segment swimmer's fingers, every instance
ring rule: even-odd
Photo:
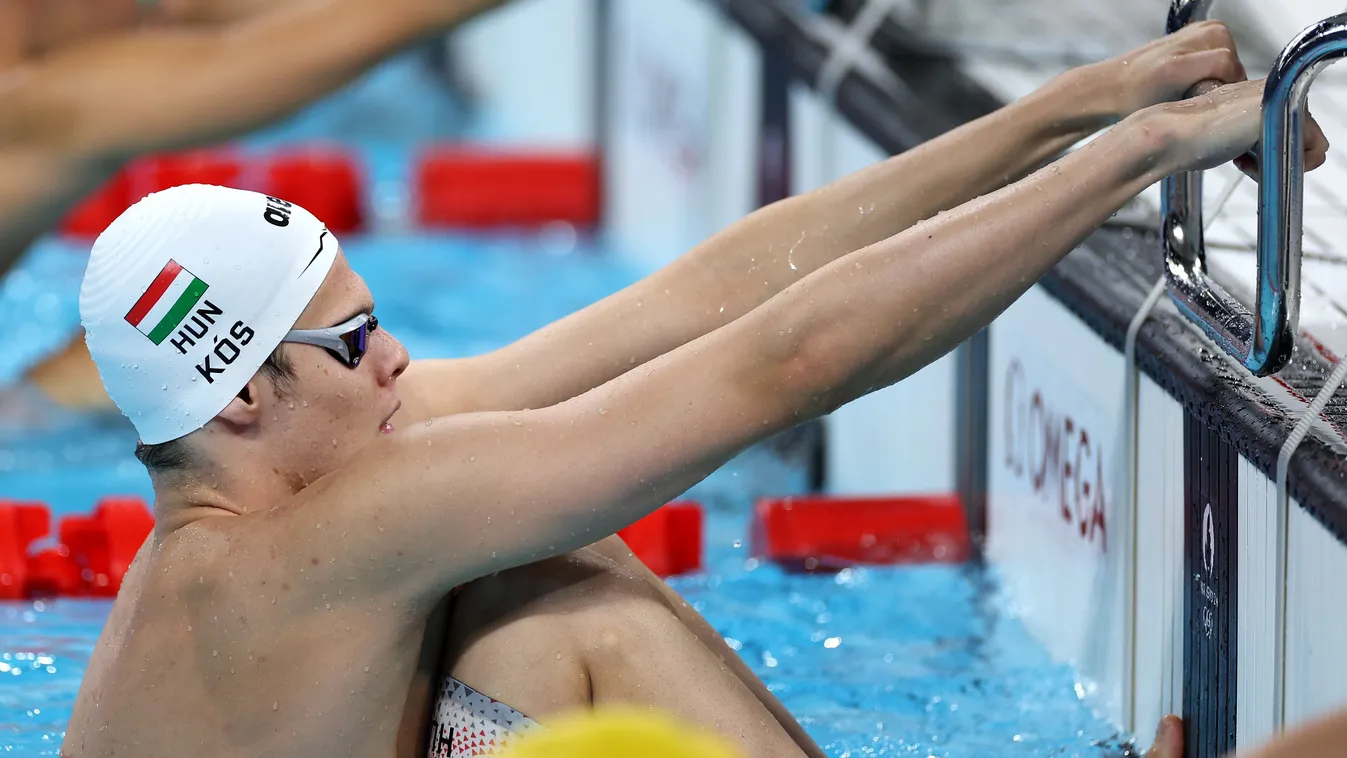
[[[1313,116],[1307,112],[1307,117],[1304,125],[1303,144],[1305,170],[1312,170],[1324,164],[1329,146],[1326,136]]]
[[[1303,151],[1304,169],[1308,171],[1313,170],[1321,166],[1326,162],[1327,152],[1330,146],[1326,136],[1312,115],[1307,115],[1304,128]],[[1247,154],[1236,158],[1233,162],[1236,168],[1255,181],[1259,180],[1259,166],[1252,156]]]
[[[1181,758],[1183,751],[1182,721],[1176,716],[1167,714],[1160,722],[1155,739],[1151,747],[1147,752],[1145,758]]]
[[[1232,49],[1212,49],[1177,55],[1172,58],[1166,71],[1166,75],[1169,93],[1177,93],[1179,98],[1196,83],[1210,80],[1224,84],[1246,81],[1248,77],[1242,64]]]
[[[1116,73],[1122,117],[1152,105],[1184,99],[1196,84],[1203,82],[1226,84],[1247,80],[1247,73],[1237,55],[1233,38],[1225,25],[1214,20],[1191,25],[1180,31],[1153,41],[1135,50],[1101,63]]]
[[[1247,154],[1236,158],[1233,162],[1234,166],[1238,169],[1245,175],[1256,182],[1259,180],[1259,168],[1257,163],[1252,156]]]

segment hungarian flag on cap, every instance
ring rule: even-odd
[[[209,285],[173,260],[170,260],[157,275],[148,289],[125,316],[125,320],[158,345],[179,326],[206,292]]]

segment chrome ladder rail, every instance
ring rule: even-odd
[[[1252,311],[1213,280],[1207,265],[1202,228],[1202,172],[1182,172],[1163,179],[1161,187],[1162,243],[1165,249],[1168,289],[1179,310],[1255,376],[1268,376],[1282,369],[1291,356],[1298,322],[1303,210],[1303,128],[1310,86],[1322,68],[1347,55],[1347,13],[1322,20],[1300,32],[1281,52],[1267,78],[1262,107],[1263,125],[1258,149],[1259,205],[1256,300]],[[1175,0],[1169,10],[1167,34],[1208,16],[1213,0]]]

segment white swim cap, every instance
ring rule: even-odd
[[[237,395],[290,330],[321,285],[335,258],[338,242],[311,213],[291,203],[254,192],[207,185],[186,185],[151,194],[125,211],[98,237],[91,252],[80,294],[80,308],[87,344],[111,399],[133,423],[144,445],[175,440],[204,426]]]

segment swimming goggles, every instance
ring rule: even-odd
[[[323,348],[349,368],[356,368],[367,349],[369,334],[378,329],[378,318],[372,314],[362,313],[339,325],[320,329],[296,329],[289,331],[282,341],[317,346]]]

